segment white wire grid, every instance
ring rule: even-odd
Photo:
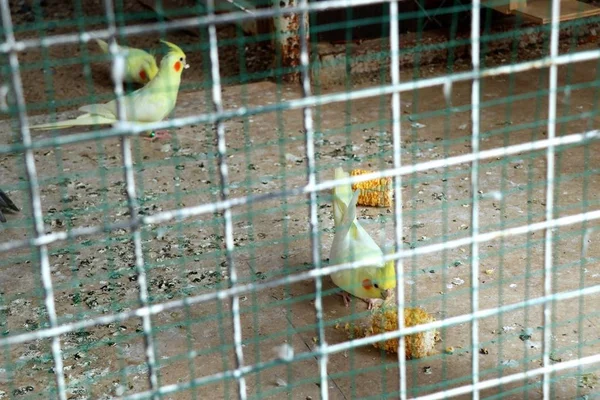
[[[477,400],[481,390],[542,375],[543,399],[550,399],[550,375],[555,372],[600,362],[600,354],[554,364],[550,364],[551,303],[600,293],[600,285],[558,293],[552,291],[552,242],[554,229],[600,218],[600,209],[554,219],[554,154],[557,147],[578,144],[582,145],[600,138],[600,130],[555,137],[557,66],[600,58],[600,50],[558,55],[560,1],[552,0],[550,55],[541,59],[482,70],[479,66],[480,44],[480,0],[473,0],[471,18],[471,47],[472,69],[466,72],[400,83],[398,2],[387,0],[333,0],[318,2],[298,1],[295,7],[254,10],[252,14],[243,12],[215,15],[214,0],[207,0],[208,15],[200,17],[120,28],[121,36],[188,27],[209,27],[213,112],[152,124],[151,129],[178,127],[201,123],[215,123],[217,135],[221,201],[162,212],[148,216],[138,216],[130,137],[149,129],[123,121],[110,129],[43,140],[31,141],[19,68],[19,53],[28,49],[89,41],[93,36],[110,40],[114,66],[124,62],[113,40],[117,33],[112,0],[104,0],[109,28],[92,32],[49,36],[41,39],[15,40],[8,0],[0,0],[0,8],[6,41],[0,45],[0,52],[8,55],[21,135],[35,228],[35,238],[0,243],[0,253],[31,246],[37,247],[40,259],[40,269],[50,328],[0,338],[0,347],[41,339],[50,338],[59,399],[66,400],[66,388],[59,336],[78,330],[135,318],[142,318],[150,390],[123,397],[127,399],[154,398],[221,379],[235,379],[238,383],[238,398],[248,398],[245,375],[285,361],[275,360],[245,366],[239,310],[239,295],[310,279],[315,281],[315,307],[319,344],[315,350],[298,354],[290,362],[318,358],[321,398],[328,399],[327,365],[328,355],[393,338],[400,338],[398,396],[407,399],[406,365],[404,336],[411,334],[471,322],[472,380],[470,384],[422,396],[417,399],[439,399],[468,394]],[[396,253],[385,256],[385,260],[395,260],[398,282],[403,282],[403,259],[470,245],[472,252],[471,272],[472,313],[407,328],[403,326],[404,288],[402,284],[397,285],[400,330],[334,344],[327,344],[324,331],[322,303],[322,278],[334,272],[364,266],[359,262],[322,267],[318,237],[317,192],[332,188],[342,182],[355,183],[382,177],[394,177]],[[45,234],[34,150],[90,140],[99,134],[105,137],[121,136],[130,221]],[[276,105],[225,110],[222,105],[216,25],[256,18],[271,18],[286,12],[300,13],[302,99],[285,101]],[[138,280],[140,308],[58,325],[57,320],[47,246],[67,239],[105,232],[128,227],[133,233]],[[311,95],[308,48],[304,22],[311,11],[389,2],[390,26],[390,85],[316,96]],[[217,212],[222,210],[229,275],[229,289],[148,305],[148,291],[139,229],[146,225]],[[268,194],[229,198],[227,150],[223,121],[237,117],[291,109],[302,109],[306,134],[307,182],[303,187]],[[232,208],[270,198],[283,197],[305,193],[311,202],[309,206],[313,269],[262,283],[238,284],[236,267],[232,255],[233,243]],[[393,168],[336,181],[316,182],[312,106],[378,96],[391,94],[393,149]],[[232,300],[233,335],[236,363],[234,369],[179,384],[158,386],[151,320],[152,315],[194,304],[225,299]],[[471,162],[472,234],[468,237],[405,250],[399,245],[402,237],[402,175]],[[404,166],[401,159],[400,96],[402,92],[441,85],[448,96],[451,92],[453,82],[472,81],[472,153]],[[479,152],[480,78],[503,75],[546,67],[550,68],[547,139],[487,150]],[[545,221],[486,233],[479,233],[478,173],[479,161],[539,150],[546,150],[547,176]],[[544,296],[488,309],[479,309],[479,245],[503,237],[520,235],[545,230]],[[543,362],[539,368],[483,381],[479,379],[478,323],[480,319],[539,305],[544,309]],[[119,119],[123,114],[121,79],[115,77]],[[14,152],[14,147],[0,146],[0,154]]]

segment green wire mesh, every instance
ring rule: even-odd
[[[10,89],[0,127],[0,184],[22,211],[8,214],[0,234],[0,399],[68,398],[287,399],[352,399],[472,397],[474,383],[493,383],[478,389],[485,399],[593,399],[600,395],[600,318],[599,215],[598,72],[600,17],[582,13],[595,3],[568,3],[583,14],[560,23],[558,78],[554,93],[549,72],[552,24],[535,24],[519,13],[501,14],[505,1],[486,2],[474,18],[470,1],[399,1],[399,14],[390,13],[390,2],[308,2],[310,97],[303,97],[301,51],[298,33],[276,30],[292,13],[269,15],[273,10],[302,7],[303,1],[217,2],[213,11],[209,1],[34,1],[30,3],[2,1],[1,86]],[[401,158],[402,229],[403,306],[423,308],[441,323],[435,351],[426,358],[407,360],[403,371],[397,358],[368,344],[356,345],[353,327],[368,322],[370,313],[357,297],[346,309],[330,277],[322,276],[322,290],[316,290],[314,272],[331,266],[328,257],[334,233],[331,188],[334,167],[390,173],[395,156]],[[79,107],[114,99],[110,55],[101,54],[89,35],[109,36],[112,25],[117,43],[154,51],[159,59],[165,54],[158,39],[174,42],[186,52],[191,68],[184,71],[175,111],[168,120],[171,139],[153,142],[120,127],[76,128],[66,131],[32,131],[29,144],[18,117],[32,124],[75,118]],[[549,100],[556,92],[556,144],[553,217],[563,223],[552,225],[551,254],[545,253]],[[401,154],[393,152],[390,22],[399,24]],[[394,207],[359,207],[359,220],[380,246],[394,244]],[[472,207],[475,198],[479,200],[478,309],[486,312],[473,315]],[[480,113],[478,192],[472,192],[472,108]],[[480,20],[480,74],[472,74],[471,21]],[[216,112],[211,45],[218,50],[223,113]],[[311,240],[309,192],[316,192],[316,248]],[[544,258],[551,257],[552,294],[544,298]],[[14,96],[15,73],[20,76],[25,106],[20,111]],[[551,341],[544,346],[544,304],[549,304]],[[124,162],[123,136],[131,138],[132,163]],[[36,235],[35,202],[39,201],[43,230]],[[302,110],[310,105],[313,129],[308,129]],[[34,161],[37,184],[32,186],[28,155]],[[307,173],[313,173],[320,188],[307,187]],[[478,342],[471,337],[472,319],[478,319]],[[478,377],[473,376],[473,351],[478,352]],[[52,348],[54,337],[59,339],[60,364]],[[473,78],[481,78],[479,93],[471,93]],[[219,153],[219,131],[226,142],[225,153]],[[547,367],[549,389],[544,389],[542,367]],[[216,22],[216,42],[211,39],[210,22]],[[107,5],[115,12],[114,27],[107,15]],[[49,294],[43,271],[47,271],[53,292]],[[126,180],[127,168],[133,169],[132,186]],[[406,382],[407,393],[399,393],[400,381]],[[146,308],[139,292],[147,289]],[[126,93],[140,88],[126,83]],[[322,265],[313,265],[315,250]]]

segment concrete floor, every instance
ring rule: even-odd
[[[128,219],[119,139],[107,139],[36,150],[45,221],[49,232]],[[138,305],[132,236],[126,230],[50,244],[49,248],[57,311],[60,324],[130,309]],[[218,290],[227,285],[221,215],[208,215],[146,227],[142,230],[144,258],[152,303]],[[213,126],[196,125],[177,130],[172,142],[155,143],[134,139],[135,171],[139,200],[144,214],[216,201],[219,191]],[[303,184],[306,167],[301,111],[284,111],[226,121],[231,197],[273,192]],[[235,251],[233,255],[241,282],[261,282],[310,268],[311,258],[306,198],[289,196],[233,209]],[[69,399],[105,398],[148,390],[141,320],[136,318],[61,336]],[[210,302],[161,313],[152,317],[160,385],[174,385],[234,368],[230,302]],[[378,169],[392,164],[388,96],[327,105],[315,109],[319,181],[332,178],[334,167]],[[245,364],[274,360],[277,346],[289,343],[297,355],[315,348],[314,282],[308,281],[244,295],[241,301]],[[465,164],[418,174],[404,179],[404,239],[407,246],[421,246],[470,235],[470,166]],[[440,86],[402,95],[402,112],[412,118],[403,123],[403,164],[415,163],[470,153],[470,83],[454,84],[449,109]],[[481,150],[546,138],[547,69],[486,79],[482,82]],[[546,168],[543,151],[481,162],[481,231],[487,232],[544,220]],[[480,308],[494,308],[542,295],[543,231],[481,244]],[[470,312],[470,248],[465,247],[406,260],[406,301],[442,319]],[[540,367],[542,309],[538,306],[480,320],[480,379],[489,379]],[[25,248],[0,259],[0,330],[4,336],[35,330],[47,325],[35,250]],[[330,356],[328,366],[330,399],[395,397],[399,377],[395,358],[369,346]],[[407,380],[410,396],[422,395],[471,382],[470,324],[461,324],[443,329],[435,356],[408,362]],[[600,186],[600,143],[557,150],[556,217],[598,209]],[[595,221],[555,230],[554,290],[568,291],[600,284],[600,233]],[[49,340],[39,340],[1,349],[0,356],[0,398],[46,398],[54,385]],[[600,353],[599,295],[553,304],[552,358],[556,363]],[[575,85],[569,93],[559,92],[560,136],[597,127],[597,64],[583,63],[559,69],[560,85]],[[313,357],[247,375],[250,398],[318,399],[318,364]],[[276,84],[266,82],[224,88],[224,108],[267,105],[301,96],[298,86],[283,87],[279,94]],[[347,310],[326,277],[324,304],[326,341],[332,345],[349,339],[336,325],[368,317],[364,303],[355,299]],[[595,398],[600,392],[598,364],[553,375],[553,399]],[[11,195],[24,209],[0,229],[0,242],[31,237],[27,192],[14,190]],[[536,377],[482,392],[482,398],[541,399],[541,377]],[[168,399],[206,399],[237,398],[234,380],[219,381],[164,396]],[[393,239],[392,210],[361,208],[361,222],[380,244]],[[326,260],[334,233],[329,193],[319,194],[321,257]],[[4,184],[25,184],[22,158],[17,154],[0,155],[0,173]],[[182,116],[210,110],[206,92],[182,93],[175,114]],[[8,123],[0,125],[0,143],[12,140]],[[35,140],[51,137],[51,133],[35,133]],[[430,68],[431,75],[444,74],[442,69]],[[455,348],[454,354],[444,354],[447,346]],[[587,241],[587,252],[582,255],[582,242]]]

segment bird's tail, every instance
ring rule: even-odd
[[[370,259],[373,265],[379,265],[383,254],[381,249],[365,229],[361,225],[357,219],[357,211],[356,206],[360,190],[352,191],[351,184],[343,184],[334,188],[333,193],[333,205],[334,211],[335,233],[330,256],[330,260],[348,259],[348,257],[355,260],[360,259],[366,261]],[[335,179],[343,179],[349,177],[348,173],[344,172],[342,168],[335,169]]]
[[[103,52],[106,54],[109,52],[108,45],[108,43],[100,39],[95,39],[96,42],[102,51]]]
[[[356,204],[359,192],[358,191],[353,194],[348,204],[334,193],[333,200],[335,233],[330,254],[330,261],[335,262],[347,256],[348,239],[356,237],[357,228],[356,213]]]
[[[37,130],[50,130],[62,128],[68,128],[76,126],[103,125],[113,124],[116,121],[112,118],[107,118],[102,116],[87,114],[83,114],[77,118],[69,120],[43,124],[35,125],[30,126],[30,129]]]
[[[347,208],[348,208],[352,201],[353,195],[352,188],[350,184],[345,184],[337,186],[333,189],[333,197],[334,219],[335,225],[338,226],[342,221]],[[349,177],[349,174],[345,172],[342,168],[336,168],[334,178],[337,180],[347,178]]]

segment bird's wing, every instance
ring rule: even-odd
[[[378,269],[373,267],[363,267],[359,268],[340,271],[331,274],[332,281],[339,287],[355,296],[365,299],[374,297],[372,293],[371,293],[363,287],[363,281],[368,280],[373,281],[377,275],[376,274]]]
[[[131,50],[127,58],[127,63],[126,80],[134,81],[139,83],[143,83],[154,78],[155,73],[151,76],[146,76],[146,72],[144,69],[158,71],[154,57],[145,51],[140,49],[131,49]],[[140,75],[141,72],[144,75]]]
[[[162,120],[169,103],[167,96],[149,93],[142,91],[143,88],[123,97],[123,101],[125,112],[125,120],[139,122],[154,122]],[[117,120],[117,103],[115,99],[105,104],[97,104],[87,105],[79,108],[80,111],[89,113],[92,117],[97,116]]]
[[[163,120],[172,110],[174,106],[174,102],[171,95],[164,93],[154,93],[148,90],[141,90],[146,88],[146,86],[126,98],[125,104],[127,119],[131,121],[142,122],[157,122]]]
[[[79,112],[80,111],[90,114],[92,116],[98,116],[112,119],[116,119],[116,102],[112,101],[105,104],[96,104],[86,105],[79,108]]]
[[[169,94],[163,93],[154,93],[147,87],[143,87],[123,97],[123,102],[125,109],[125,120],[135,122],[156,122],[161,120],[169,114],[174,106],[174,102]],[[93,104],[80,107],[78,111],[87,112],[92,120],[95,117],[101,120],[110,120],[114,122],[117,118],[117,104],[116,99],[104,104]]]
[[[7,194],[0,189],[0,222],[5,223],[6,219],[2,211],[3,210],[9,210],[17,212],[21,210],[13,203],[13,202],[8,196]]]
[[[127,48],[129,58],[138,58],[142,59],[149,58],[153,58],[153,56],[146,51],[142,49],[134,48]]]
[[[383,254],[381,249],[369,234],[356,219],[356,204],[360,192],[357,190],[353,194],[348,206],[334,194],[334,202],[339,206],[342,217],[341,223],[334,226],[336,230],[330,253],[330,261],[334,263],[339,263],[362,260],[376,267],[383,266],[382,260]]]
[[[0,189],[0,208],[4,208],[8,209],[19,212],[20,210],[8,196],[7,194]]]
[[[353,229],[350,230],[351,238],[351,245],[355,247],[356,254],[362,258],[374,259],[374,263],[378,268],[383,266],[381,259],[384,255],[381,249],[371,236],[362,226],[357,219],[353,225]]]

